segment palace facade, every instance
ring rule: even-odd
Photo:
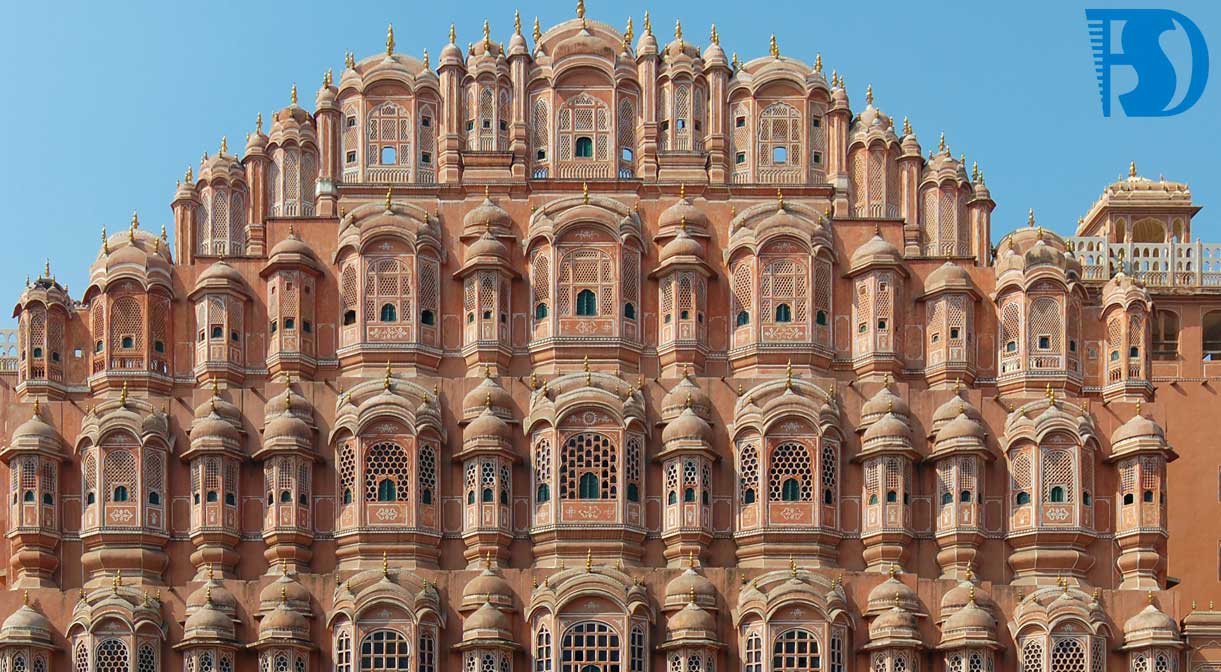
[[[133,221],[103,235],[84,293],[70,294],[48,268],[19,294],[16,341],[0,380],[5,533],[0,672],[382,672],[919,672],[1193,672],[1221,667],[1219,468],[1213,426],[1221,380],[1221,248],[1191,235],[1197,207],[1186,184],[1141,177],[1134,165],[1095,200],[1068,239],[1041,227],[1033,214],[991,243],[994,202],[980,170],[882,111],[869,88],[854,106],[839,74],[783,56],[774,37],[767,55],[743,61],[710,40],[658,39],[645,16],[639,35],[585,17],[582,4],[575,19],[494,42],[486,22],[480,39],[460,48],[453,30],[434,61],[397,51],[391,28],[383,51],[325,74],[310,112],[297,99],[258,124],[241,149],[224,142],[179,181],[159,233]]]

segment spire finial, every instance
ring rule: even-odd
[[[354,52],[350,51],[345,51],[345,67],[348,69],[354,69],[355,63]]]
[[[817,52],[814,67],[814,71],[817,73],[821,73],[823,70],[823,65],[821,55],[822,54]]]
[[[685,182],[681,182],[680,187],[679,196],[680,200],[686,200],[685,186]]]
[[[868,106],[872,106],[874,101],[872,85],[868,83],[866,93],[866,101]]]
[[[769,53],[773,59],[780,59],[780,54],[775,34],[772,33],[769,40]]]
[[[193,166],[188,165],[184,178],[184,182],[188,185],[193,185],[194,181],[193,174]]]
[[[116,573],[112,580],[112,593],[117,594],[122,582],[120,573]]]
[[[25,590],[23,594],[23,604],[28,607],[30,602],[29,597],[29,591]]]
[[[333,70],[329,67],[324,76],[324,87],[330,88],[333,84]]]
[[[683,36],[681,23],[681,19],[676,19],[675,28],[675,38],[681,44],[683,40]]]
[[[644,11],[644,24],[645,34],[652,35],[651,21],[650,14],[648,10]]]
[[[108,243],[108,239],[106,227],[103,225],[101,232],[101,236],[103,244],[103,249],[104,253],[109,254],[110,250]]]
[[[787,361],[786,368],[786,379],[785,386],[786,390],[791,390],[792,388],[793,371],[791,358]]]
[[[1135,403],[1135,412],[1136,416],[1141,416],[1142,399],[1137,399]]]
[[[941,132],[939,138],[939,143],[938,152],[943,153],[947,151],[946,149],[945,136],[944,132]]]
[[[584,19],[586,11],[585,6],[584,0],[578,0],[576,7],[576,15],[578,19]]]
[[[388,565],[388,553],[385,551],[383,551],[382,566],[383,576],[387,577],[389,576]]]
[[[1027,223],[1028,227],[1035,227],[1035,216],[1032,208],[1028,208],[1028,216]]]
[[[389,56],[393,54],[395,43],[393,23],[388,24],[385,46],[386,46],[386,55]]]
[[[905,116],[903,123],[903,135],[908,136],[912,135],[912,129],[909,118]]]
[[[969,604],[975,607],[975,599],[976,589],[973,584],[969,589]]]
[[[798,574],[798,570],[796,562],[794,556],[790,553],[789,560],[789,566],[791,578],[797,578]]]
[[[587,549],[587,554],[585,562],[585,568],[587,573],[592,572],[592,549]]]
[[[1050,383],[1047,383],[1045,391],[1045,395],[1048,401],[1048,407],[1055,406],[1056,402],[1056,397],[1055,390],[1051,387]]]
[[[119,402],[121,407],[125,407],[127,402],[128,394],[128,384],[125,380],[121,390]]]
[[[785,202],[781,188],[777,188],[777,204],[779,210],[784,210],[785,206]]]
[[[590,372],[589,358],[587,354],[583,357],[583,370],[586,374]]]
[[[583,181],[582,186],[582,194],[583,204],[588,205],[590,201],[588,183]]]
[[[710,38],[712,44],[719,45],[719,35],[715,23],[711,25]]]
[[[532,35],[537,47],[537,43],[540,39],[542,34],[539,20],[537,16],[535,16],[533,24],[533,31]],[[451,37],[452,35],[452,26],[451,28]]]
[[[689,568],[695,568],[695,556],[694,551],[689,550],[687,559]]]
[[[972,182],[979,182],[980,178],[980,173],[977,162],[972,161],[972,172]]]
[[[485,18],[483,25],[483,44],[485,51],[490,50],[491,43],[490,40],[490,28],[489,21]]]
[[[1131,161],[1129,168],[1129,177],[1134,179],[1137,175],[1137,173],[1135,161]]]
[[[521,24],[520,15],[519,11],[515,9],[514,14],[514,35],[521,35]]]
[[[389,211],[392,210],[392,188],[388,188],[385,197],[385,210]]]
[[[623,43],[624,49],[626,51],[630,50],[632,41],[634,38],[634,26],[632,17],[629,16],[625,27]]]
[[[888,572],[890,578],[895,578],[898,572],[897,564],[891,563],[889,567]]]
[[[455,24],[451,22],[451,24],[449,28],[448,41],[449,44],[456,44],[456,33]]]
[[[390,390],[392,385],[391,363],[387,359],[386,366],[384,376],[383,384],[384,390]]]
[[[35,397],[33,411],[33,415],[36,417],[40,415],[40,400]]]
[[[953,390],[956,395],[961,392],[962,386],[961,378],[960,376],[956,378]]]

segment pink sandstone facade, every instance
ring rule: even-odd
[[[929,151],[866,96],[854,109],[840,76],[771,52],[747,62],[681,35],[663,45],[645,19],[639,36],[584,17],[526,36],[518,23],[506,47],[484,35],[463,50],[451,34],[435,63],[387,48],[325,77],[312,113],[293,100],[250,134],[241,156],[226,146],[188,170],[171,198],[173,238],[131,225],[103,238],[84,293],[72,297],[48,269],[19,295],[16,345],[0,382],[5,590],[0,591],[0,672],[316,672],[717,672],[1067,672],[1215,670],[1221,663],[1221,624],[1213,421],[1221,372],[1221,246],[1192,241],[1193,205],[1187,185],[1130,174],[1107,187],[1067,240],[1029,220],[991,245],[993,201],[981,175],[940,145]]]

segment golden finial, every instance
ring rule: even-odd
[[[483,23],[483,44],[485,51],[490,50],[491,46],[490,37],[490,27],[489,23],[486,18]]]
[[[1028,211],[1028,216],[1027,223],[1028,227],[1034,227],[1035,223],[1035,218],[1033,208],[1029,208]]]
[[[971,172],[973,182],[978,182],[980,178],[980,173],[977,162],[972,162],[972,174]]]
[[[1129,177],[1134,179],[1137,175],[1136,166],[1134,161],[1131,161],[1129,168]]]
[[[585,19],[585,5],[584,0],[578,0],[576,8],[576,14],[577,18],[581,19]]]
[[[644,23],[645,34],[652,35],[651,20],[649,11],[646,10],[643,17]]]
[[[535,390],[539,389],[538,377],[536,372],[532,371],[530,379],[530,385],[531,389]]]
[[[582,194],[583,204],[588,205],[590,201],[588,185],[587,182],[582,182]]]
[[[537,15],[534,19],[532,37],[536,44],[540,40],[541,36],[541,32],[540,23]],[[452,35],[452,27],[451,29],[451,37]]]
[[[965,578],[968,582],[972,582],[974,576],[973,569],[969,566],[966,570]]]
[[[520,15],[519,11],[515,9],[514,14],[514,35],[521,35],[521,24]]]
[[[430,68],[430,58],[428,48],[424,48],[422,56],[423,66],[426,70]]]
[[[694,551],[688,551],[688,568],[695,568],[695,558]]]
[[[797,578],[798,572],[797,565],[794,556],[790,553],[789,560],[789,566],[790,574],[792,578]]]
[[[683,40],[683,36],[681,23],[681,19],[676,19],[675,28],[675,39],[681,44]]]
[[[388,188],[385,197],[385,210],[390,211],[392,208],[392,188]]]
[[[333,84],[333,70],[329,67],[324,76],[324,87],[330,88]]]
[[[736,72],[740,67],[737,51],[732,52],[731,64],[732,70]]]
[[[40,400],[36,397],[34,401],[33,414],[35,416],[40,416]]]
[[[345,54],[345,67],[348,69],[354,69],[355,63],[354,52],[348,50]]]
[[[868,106],[872,106],[874,101],[872,85],[868,83],[866,93],[866,101]]]
[[[939,138],[939,143],[938,152],[943,153],[947,151],[946,149],[945,136],[944,132],[941,132]]]
[[[793,374],[791,357],[786,364],[786,379],[785,386],[787,390],[792,390],[792,384]]]
[[[715,24],[711,24],[711,30],[710,39],[712,44],[719,45],[719,35]]]
[[[103,245],[103,249],[104,253],[109,254],[110,251],[108,243],[108,238],[106,228],[104,225],[102,228],[101,234]]]
[[[689,603],[693,605],[696,601],[696,595],[694,586],[692,586],[689,591]]]
[[[634,38],[634,30],[633,19],[629,15],[626,25],[624,33],[623,45],[625,50],[631,49],[630,48],[631,43]]]
[[[680,183],[679,200],[686,200],[685,186],[685,182]]]
[[[383,575],[387,577],[389,576],[388,565],[388,553],[385,551],[383,551],[382,566]]]
[[[823,65],[821,55],[821,53],[817,53],[815,62],[814,67],[814,71],[817,73],[821,73],[823,70]]]
[[[125,407],[127,401],[128,393],[128,385],[126,381],[124,381],[121,391],[119,400],[121,406]]]
[[[587,549],[587,554],[585,562],[585,568],[587,573],[592,572],[592,549]]]
[[[785,202],[781,188],[777,188],[777,204],[779,210],[784,210],[785,206]]]
[[[693,401],[692,396],[689,392],[686,397],[685,408],[689,409],[693,407]]]
[[[587,354],[583,357],[583,372],[589,373],[590,371],[589,358]]]
[[[384,390],[390,390],[392,383],[391,364],[389,360],[387,360],[385,370],[383,384]]]
[[[780,54],[777,43],[776,38],[774,33],[772,33],[769,40],[769,51],[772,58],[776,59],[780,59]]]
[[[1197,608],[1197,604],[1196,600],[1193,599],[1191,603],[1191,611],[1195,611]]]
[[[896,563],[891,563],[889,567],[888,573],[890,578],[894,579],[898,571]]]
[[[23,604],[28,607],[29,605],[29,593],[27,589],[23,594]]]
[[[912,135],[912,128],[908,117],[905,116],[903,123],[903,135],[908,136]]]
[[[116,573],[112,580],[112,593],[117,594],[118,590],[121,585],[121,574]]]
[[[1056,405],[1056,397],[1055,392],[1049,382],[1045,389],[1045,396],[1048,401],[1049,407]]]
[[[969,604],[973,606],[975,605],[975,599],[976,589],[973,584],[969,589]]]
[[[386,55],[389,56],[393,53],[395,45],[395,41],[393,24],[392,23],[388,25],[385,45],[386,47]]]
[[[1135,403],[1135,412],[1136,416],[1140,416],[1141,414],[1142,401],[1138,398]]]

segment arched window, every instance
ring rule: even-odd
[[[1086,648],[1081,641],[1075,638],[1065,638],[1055,642],[1052,648],[1050,656],[1050,672],[1075,672],[1079,670],[1085,670],[1088,662],[1086,654]]]
[[[597,499],[601,497],[600,490],[601,490],[599,480],[596,474],[588,472],[580,476],[579,491],[579,499]]]
[[[382,629],[368,634],[361,643],[359,671],[364,672],[405,672],[410,669],[410,659],[408,642],[401,634],[394,630]]]
[[[792,629],[784,632],[777,636],[773,645],[773,656],[771,672],[813,672],[821,669],[818,642],[812,633],[803,629]]]
[[[592,138],[587,136],[581,136],[576,139],[575,148],[575,158],[593,158],[594,143]]]
[[[93,671],[98,672],[128,672],[130,654],[127,644],[118,639],[107,639],[98,644],[95,650],[95,657]]]
[[[583,289],[577,294],[576,301],[576,315],[581,316],[597,316],[597,301],[595,293],[588,289]]]
[[[771,501],[797,501],[814,502],[812,473],[814,461],[805,445],[795,442],[786,442],[776,447],[772,453],[769,489]],[[790,488],[797,488],[790,499]]]
[[[952,493],[947,492],[943,492],[941,496],[941,505],[948,505],[953,503],[953,497]]]
[[[546,625],[541,625],[535,636],[534,655],[534,665],[533,672],[551,672],[552,668],[552,643],[551,634]]]
[[[738,312],[736,319],[736,326],[740,327],[748,325],[750,321],[749,312],[744,310]]]
[[[534,316],[536,320],[541,320],[546,318],[548,314],[548,307],[546,303],[539,302],[535,307]]]
[[[794,107],[782,102],[777,102],[771,104],[760,113],[757,137],[760,161],[760,167],[780,167],[799,164],[801,155],[801,131],[803,125],[799,111]]]
[[[1028,492],[1023,491],[1016,494],[1015,500],[1016,504],[1020,506],[1030,504],[1030,496]]]
[[[390,303],[382,304],[380,311],[380,321],[385,322],[393,322],[397,321],[396,305]]]
[[[798,501],[800,496],[799,491],[800,485],[796,478],[789,478],[784,481],[782,487],[782,492],[781,501]]]
[[[763,672],[763,661],[762,640],[757,632],[751,632],[746,641],[743,659],[743,672]]]
[[[536,499],[537,503],[544,503],[549,501],[550,495],[549,486],[545,483],[543,483],[538,485],[536,493]]]
[[[377,483],[377,501],[382,502],[392,502],[397,500],[397,492],[396,485],[391,479],[383,479]]]
[[[561,672],[621,672],[620,658],[621,652],[619,635],[605,623],[594,621],[576,623],[566,631],[561,642]]]
[[[792,314],[790,306],[784,303],[777,304],[775,322],[792,322]]]
[[[128,490],[126,486],[119,485],[114,488],[112,501],[117,502],[124,502],[128,501]]]
[[[341,632],[336,641],[334,657],[335,659],[335,672],[352,672],[352,653],[351,636],[346,630]]]
[[[1203,360],[1208,361],[1221,361],[1221,311],[1213,311],[1204,315],[1203,322]]]

